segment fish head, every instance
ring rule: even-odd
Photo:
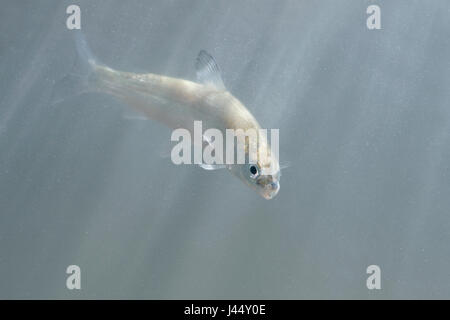
[[[278,162],[275,158],[271,164],[258,162],[239,165],[234,165],[232,169],[235,175],[247,185],[254,190],[264,198],[269,200],[275,197],[278,193],[280,189],[280,176],[281,176]]]
[[[278,158],[278,152],[274,152],[268,142],[266,135],[258,131],[257,139],[246,137],[241,139],[239,145],[244,145],[246,163],[229,166],[229,168],[235,176],[236,176],[248,186],[264,198],[268,200],[273,199],[278,193],[280,189],[280,183],[281,171]]]

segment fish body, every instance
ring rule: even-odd
[[[77,46],[79,55],[87,61],[90,70],[89,85],[94,86],[95,90],[110,94],[122,101],[135,110],[149,118],[160,122],[173,129],[184,128],[188,130],[193,134],[194,128],[194,121],[202,121],[203,129],[214,128],[219,130],[225,135],[226,129],[254,129],[258,134],[258,146],[254,149],[250,148],[248,140],[242,141],[245,146],[246,153],[256,150],[257,154],[252,156],[258,161],[253,164],[232,164],[224,166],[208,166],[209,169],[225,167],[234,175],[267,199],[272,199],[279,191],[280,170],[277,158],[271,154],[270,146],[267,141],[267,137],[259,135],[261,127],[255,118],[243,104],[227,90],[222,81],[219,69],[213,58],[204,51],[200,52],[196,62],[197,76],[199,82],[195,82],[151,73],[140,74],[115,70],[107,66],[97,63],[90,51],[84,38],[77,37]],[[262,174],[262,169],[271,167],[271,174]],[[263,153],[268,156],[262,157],[257,157]]]

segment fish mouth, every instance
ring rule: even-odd
[[[280,185],[278,181],[274,182],[272,182],[266,185],[264,188],[263,194],[262,194],[265,199],[269,200],[275,197],[279,191],[280,187]]]

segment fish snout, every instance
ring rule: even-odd
[[[276,196],[279,191],[280,187],[280,185],[278,181],[274,181],[276,182],[272,182],[266,185],[264,189],[264,193],[263,195],[265,199],[269,200]]]

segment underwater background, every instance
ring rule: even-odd
[[[119,298],[156,299],[257,299],[346,298],[374,299],[413,298],[450,298],[450,40],[450,2],[446,0],[346,0],[239,1],[173,0],[19,1],[1,0],[0,19],[0,298],[38,299]],[[195,81],[194,59],[202,48],[210,52],[219,64],[226,86],[253,114],[264,128],[280,129],[280,162],[289,161],[291,165],[282,171],[281,190],[273,200],[266,201],[224,170],[206,171],[196,166],[175,166],[164,154],[171,147],[170,130],[156,122],[124,119],[125,105],[109,96],[93,93],[69,97],[61,103],[51,103],[58,83],[70,73],[76,60],[73,33],[66,28],[66,7],[74,3],[81,7],[81,28],[97,58],[112,68],[140,73],[151,72]],[[81,267],[81,290],[66,289],[66,267],[75,264]],[[367,267],[373,264],[381,266],[381,290],[366,289]],[[381,30],[368,30],[366,8],[373,3],[381,7]]]

